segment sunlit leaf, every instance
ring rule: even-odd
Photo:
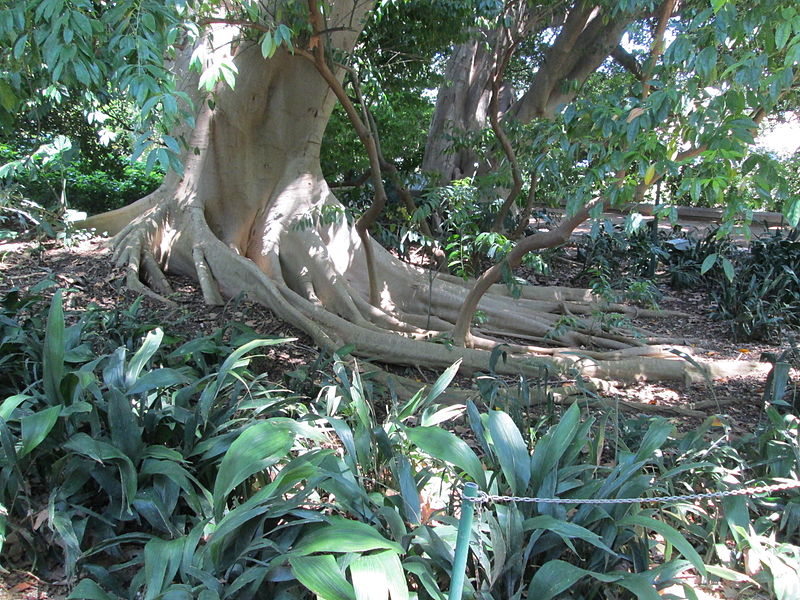
[[[367,524],[338,517],[331,517],[328,523],[304,535],[293,549],[293,554],[300,556],[321,552],[339,553],[360,552],[381,549],[392,550],[401,554],[402,549],[398,544],[385,538],[373,527]]]
[[[422,450],[434,457],[454,465],[463,471],[481,487],[485,487],[485,474],[481,462],[467,443],[449,431],[436,427],[412,427],[405,430],[410,441]]]
[[[489,411],[488,416],[488,422],[487,429],[491,436],[491,446],[498,459],[501,468],[508,484],[515,495],[521,493],[527,488],[531,473],[531,456],[519,430],[509,415],[501,411]]]
[[[625,517],[618,524],[622,526],[629,525],[633,525],[654,531],[660,535],[683,555],[688,560],[689,560],[699,573],[705,575],[705,566],[701,557],[688,541],[681,533],[671,526],[663,522],[641,514]]]
[[[343,575],[333,556],[329,555],[316,556],[294,557],[289,560],[293,573],[299,582],[323,600],[357,600],[353,586]]]
[[[393,600],[408,600],[409,596],[402,565],[396,552],[387,551],[358,557],[350,566],[350,571],[357,600],[385,600],[389,598]]]
[[[214,503],[214,512],[217,519],[221,519],[228,493],[252,475],[267,468],[285,457],[292,445],[294,438],[293,434],[285,425],[269,421],[265,421],[250,426],[232,443],[221,462],[213,491]]]

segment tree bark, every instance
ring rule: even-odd
[[[477,173],[482,158],[468,148],[455,148],[454,138],[464,134],[478,131],[488,125],[491,90],[492,53],[486,49],[494,46],[494,31],[475,32],[473,38],[456,46],[446,65],[444,80],[438,91],[437,99],[428,134],[422,165],[423,172],[434,174],[437,185],[444,185],[454,180],[472,177]],[[499,111],[504,112],[510,105],[513,99],[512,91],[506,86],[500,92]]]
[[[528,33],[536,33],[539,28],[561,23],[556,40],[547,51],[531,85],[519,100],[515,100],[510,88],[506,87],[500,98],[499,113],[524,123],[536,118],[550,119],[576,97],[586,80],[618,46],[627,27],[637,15],[622,13],[609,18],[599,9],[580,0],[573,3],[564,16],[553,15],[553,6],[533,8],[524,15],[530,25],[522,28]],[[472,39],[456,47],[447,64],[444,84],[440,87],[424,153],[423,171],[435,174],[437,183],[442,186],[453,180],[475,175],[481,166],[481,157],[467,149],[453,150],[453,137],[481,130],[489,125],[489,105],[491,94],[491,53],[486,48],[494,48],[496,31],[476,32]]]

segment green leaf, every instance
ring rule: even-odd
[[[524,521],[524,530],[529,531],[538,529],[543,530],[550,531],[565,539],[577,538],[585,541],[596,547],[601,549],[613,555],[617,554],[614,550],[605,544],[599,535],[577,524],[555,518],[549,515],[540,515]]]
[[[211,64],[205,69],[203,71],[198,81],[198,89],[202,89],[208,92],[212,92],[220,76],[220,67],[216,64]],[[148,154],[147,167],[147,172],[150,172],[155,162],[155,156],[152,151]],[[152,166],[150,159],[152,155]]]
[[[276,37],[281,39],[286,45],[290,52],[294,53],[294,48],[292,42],[292,33],[291,29],[284,24],[279,24],[276,30]]]
[[[629,574],[616,581],[617,585],[621,586],[634,594],[638,600],[662,600],[662,598],[658,593],[654,586],[644,574]]]
[[[31,397],[24,394],[18,394],[6,398],[0,405],[0,418],[6,421],[9,421],[13,413],[20,404],[26,400],[32,399]]]
[[[778,50],[782,50],[786,45],[791,35],[792,29],[792,25],[791,21],[782,20],[778,23],[775,35],[775,45]]]
[[[718,12],[722,7],[730,1],[731,0],[711,0],[712,7],[714,11],[714,12]]]
[[[706,574],[705,566],[702,559],[686,538],[677,530],[671,526],[663,522],[641,514],[626,517],[617,523],[621,526],[627,526],[632,525],[637,526],[654,531],[660,535],[669,543],[679,551],[702,575]]]
[[[65,327],[62,303],[62,289],[56,290],[50,305],[45,333],[43,353],[43,381],[45,393],[50,403],[59,403],[63,402],[60,389],[60,385],[64,372],[65,334]]]
[[[143,429],[139,424],[138,418],[131,404],[131,399],[116,388],[110,388],[106,395],[107,399],[108,420],[112,443],[126,455],[137,460],[142,448],[142,433]]]
[[[705,258],[701,266],[700,274],[703,275],[713,267],[716,262],[717,258],[717,253],[712,253]]]
[[[117,597],[107,593],[95,582],[89,579],[82,579],[71,592],[67,598],[69,600],[116,600]]]
[[[85,433],[77,433],[64,444],[65,449],[87,457],[102,463],[111,462],[117,465],[119,471],[123,494],[123,506],[127,510],[136,494],[138,478],[133,464],[129,458],[112,445],[102,441],[94,439]]]
[[[531,581],[528,590],[528,598],[539,600],[549,600],[571,587],[584,576],[590,576],[598,581],[605,583],[612,583],[617,582],[624,576],[615,574],[607,574],[586,570],[561,560],[550,560],[538,569]]]
[[[450,384],[457,373],[462,361],[463,360],[459,359],[449,367],[440,375],[432,386],[425,399],[422,405],[426,406],[439,397]]]
[[[391,465],[392,471],[400,491],[400,496],[403,500],[402,511],[407,521],[412,524],[419,524],[421,512],[420,497],[410,461],[404,455],[397,455],[392,458]]]
[[[573,444],[584,444],[587,439],[575,440],[580,427],[580,410],[577,403],[573,403],[561,418],[558,424],[550,429],[537,443],[530,460],[530,472],[537,491],[542,482],[548,474],[557,468],[562,457]]]
[[[12,87],[4,80],[0,78],[0,105],[9,112],[13,112],[16,107],[18,99]]]
[[[539,600],[549,600],[566,591],[586,575],[586,571],[578,567],[560,560],[552,560],[541,566],[536,572],[530,582],[528,590],[528,598]]]
[[[402,552],[400,545],[383,537],[377,530],[368,524],[337,517],[331,517],[328,524],[322,526],[304,535],[292,551],[293,555],[302,556],[319,552],[332,552],[339,553],[362,552],[380,549],[393,550],[398,553]]]
[[[160,328],[156,328],[147,334],[141,346],[131,359],[125,374],[125,387],[129,388],[134,385],[147,362],[153,356],[160,346],[163,338],[163,332]]]
[[[144,600],[153,600],[161,595],[165,588],[171,584],[180,566],[183,555],[183,548],[185,537],[172,540],[164,540],[157,538],[153,538],[144,547],[144,566],[146,590]]]
[[[272,32],[267,31],[262,38],[260,47],[263,58],[270,58],[274,55],[277,45],[273,37]]]
[[[482,464],[470,447],[462,440],[449,431],[436,427],[410,427],[405,429],[406,434],[411,442],[429,455],[454,465],[463,471],[482,488],[486,486],[485,474]]]
[[[13,52],[14,57],[17,61],[24,56],[27,42],[28,38],[28,34],[22,34],[17,40],[14,45]],[[13,105],[7,108],[3,102],[4,109],[5,107],[9,111],[13,109]],[[2,97],[1,93],[0,97]]]
[[[732,262],[727,258],[722,258],[722,264],[723,270],[727,278],[731,282],[733,282],[735,276],[734,269]]]
[[[225,360],[220,368],[215,380],[204,389],[198,402],[198,407],[204,423],[207,419],[209,410],[219,391],[233,370],[242,365],[240,361],[244,355],[259,347],[275,345],[293,341],[297,338],[273,338],[271,339],[261,339],[253,340],[241,346],[232,352]]]
[[[160,389],[187,384],[192,380],[180,371],[170,368],[159,368],[147,372],[138,378],[132,386],[126,391],[131,395],[135,395],[148,392],[155,389]]]
[[[152,13],[141,11],[141,21],[146,28],[152,32],[156,32],[156,24],[155,19]]]
[[[737,543],[744,539],[742,532],[746,532],[750,528],[752,523],[748,506],[748,500],[742,496],[729,496],[722,499],[723,513],[726,522],[731,531],[731,535]]]
[[[788,199],[784,204],[783,212],[788,222],[791,227],[797,227],[798,223],[800,223],[800,194],[799,194]],[[799,43],[798,47],[800,47]]]
[[[388,596],[392,600],[408,600],[409,596],[402,565],[396,552],[388,551],[367,555],[362,555],[351,564],[350,571],[357,600],[385,600]]]
[[[248,427],[231,445],[222,459],[213,492],[215,519],[221,520],[228,494],[237,486],[254,474],[276,463],[286,456],[294,441],[294,435],[286,425],[268,420]]]
[[[643,436],[635,456],[636,460],[641,461],[648,461],[653,455],[666,441],[673,429],[673,425],[665,418],[656,418],[651,421],[646,432]]]
[[[731,581],[744,582],[757,585],[755,581],[747,575],[725,567],[712,565],[706,565],[706,569],[708,574],[719,578]]]
[[[697,56],[695,62],[695,69],[702,79],[706,80],[710,79],[716,67],[717,59],[717,49],[713,46],[706,46]]]
[[[54,426],[61,412],[62,406],[54,406],[27,416],[21,419],[21,447],[17,456],[21,458],[28,454],[40,444],[42,443]]]
[[[357,455],[353,433],[349,426],[344,420],[333,417],[325,417],[334,430],[346,452],[343,457],[345,462],[355,475],[359,472],[357,461]]]
[[[328,555],[321,556],[293,557],[289,560],[293,573],[299,582],[323,600],[355,600],[356,598],[353,586],[343,575],[333,556]]]
[[[644,179],[644,184],[649,186],[653,180],[655,176],[655,165],[652,164],[648,166],[645,172]]]
[[[490,411],[488,415],[488,430],[491,436],[491,446],[497,457],[506,480],[514,494],[523,493],[527,487],[531,477],[531,457],[527,447],[517,427],[509,415],[502,411]]]
[[[238,70],[236,66],[233,62],[225,62],[220,65],[219,72],[226,83],[231,89],[235,89],[236,78],[237,73],[238,75]]]
[[[427,593],[435,600],[445,600],[446,596],[440,589],[433,572],[431,565],[434,561],[417,557],[412,557],[403,562],[404,569],[408,572],[413,573],[417,578]]]

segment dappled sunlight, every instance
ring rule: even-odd
[[[397,308],[392,298],[392,295],[386,282],[384,282],[382,288],[380,292],[380,307],[384,310],[390,313],[394,312]]]
[[[165,264],[169,264],[172,249],[180,237],[181,233],[177,228],[173,227],[171,223],[168,220],[161,229],[160,234],[160,238],[158,246],[158,254]]]

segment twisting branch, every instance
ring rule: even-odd
[[[313,62],[317,71],[321,75],[342,105],[349,119],[366,150],[369,159],[374,192],[373,203],[356,221],[355,228],[362,242],[366,258],[370,293],[370,303],[376,307],[380,301],[374,255],[368,231],[380,215],[386,204],[387,198],[381,175],[381,162],[374,134],[368,124],[362,119],[352,101],[347,94],[342,83],[333,71],[328,63],[325,53],[328,44],[324,43],[326,28],[316,0],[308,0],[309,18],[312,28],[312,42],[308,50],[298,49],[299,53]]]
[[[500,30],[494,48],[492,69],[490,77],[491,89],[489,108],[490,125],[509,163],[513,181],[512,187],[496,216],[491,228],[491,232],[499,232],[503,230],[505,220],[511,208],[522,190],[523,180],[516,154],[502,124],[499,106],[499,97],[506,69],[518,46],[525,37],[544,16],[534,19],[527,14],[527,3],[512,1],[507,4],[498,21]],[[510,19],[512,27],[505,25]]]
[[[471,336],[470,331],[472,318],[478,306],[480,300],[492,285],[500,281],[505,268],[513,269],[519,266],[525,255],[529,252],[557,246],[568,241],[575,228],[589,218],[591,212],[597,205],[604,205],[604,198],[597,198],[588,203],[572,216],[565,217],[555,229],[530,235],[518,241],[503,261],[497,263],[488,269],[478,278],[468,294],[460,311],[453,332],[453,343],[457,346],[471,346]]]
[[[641,79],[643,83],[642,92],[642,98],[643,102],[648,96],[650,91],[650,80],[656,64],[664,50],[664,36],[668,22],[672,15],[675,8],[676,0],[665,0],[661,6],[652,44],[650,55],[643,71]]]
[[[499,17],[500,31],[495,45],[494,56],[491,78],[491,94],[489,106],[489,115],[491,127],[509,163],[513,180],[512,187],[495,218],[491,231],[496,232],[502,231],[505,219],[522,188],[523,183],[520,170],[515,151],[500,121],[499,100],[500,91],[506,68],[520,40],[520,36],[514,36],[511,30],[505,25],[506,19],[514,17],[508,14],[514,8],[514,3],[509,3]]]
[[[524,256],[529,252],[555,246],[567,241],[576,227],[589,218],[591,211],[597,207],[604,208],[606,204],[604,197],[598,197],[588,203],[573,215],[565,217],[559,225],[551,231],[536,233],[525,237],[518,241],[504,260],[492,266],[479,277],[470,291],[459,313],[453,332],[453,343],[459,346],[467,346],[472,344],[472,336],[470,332],[472,318],[481,299],[491,286],[500,280],[505,269],[512,269],[519,266]],[[570,14],[565,25],[567,35],[559,41],[570,47],[593,26],[597,26],[588,5],[582,5]],[[666,21],[671,15],[675,0],[665,0],[658,25],[648,66],[651,69],[663,49],[663,38]],[[562,47],[562,52],[553,56],[559,60],[568,61]],[[620,182],[625,173],[619,173],[618,178]]]

